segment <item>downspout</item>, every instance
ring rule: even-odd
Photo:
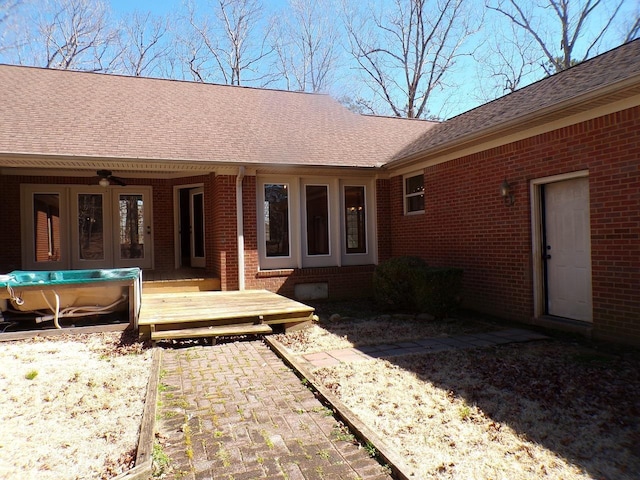
[[[245,174],[245,170],[244,166],[239,166],[238,173],[236,180],[236,201],[237,223],[237,238],[238,274],[238,287],[240,291],[245,290],[245,268],[244,245],[243,211],[243,193],[242,184]]]

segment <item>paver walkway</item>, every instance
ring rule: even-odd
[[[162,357],[157,429],[163,444],[163,450],[171,459],[173,473],[166,478],[246,480],[250,479],[327,480],[387,480],[392,479],[366,451],[346,438],[341,426],[292,371],[260,340],[215,345],[163,350]]]
[[[429,338],[408,342],[340,349],[308,354],[299,355],[314,367],[324,367],[356,361],[369,360],[373,358],[385,358],[403,355],[433,353],[454,349],[484,347],[493,346],[501,344],[547,339],[547,336],[527,330],[515,328],[486,333],[471,334],[447,337]]]

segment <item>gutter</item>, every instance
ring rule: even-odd
[[[238,274],[238,289],[241,291],[245,290],[245,268],[244,245],[243,211],[243,191],[242,184],[245,174],[245,167],[241,165],[238,169],[238,174],[236,178],[236,201],[237,223]]]

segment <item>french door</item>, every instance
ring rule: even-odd
[[[128,267],[153,268],[153,260],[151,187],[55,186],[28,185],[23,187],[23,262],[24,268],[39,269],[83,269]]]
[[[71,192],[71,210],[73,219],[71,237],[71,265],[73,269],[133,267],[152,268],[151,196],[150,187],[112,187],[107,189],[100,187],[72,187]]]

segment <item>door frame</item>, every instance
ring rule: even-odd
[[[182,242],[180,232],[181,227],[180,220],[180,191],[185,189],[189,190],[197,188],[204,188],[204,183],[200,182],[200,183],[173,185],[173,201],[174,223],[174,268],[177,269],[183,268],[181,250],[181,244]],[[206,218],[206,192],[205,194],[205,216]],[[205,246],[205,253],[206,251],[206,244]],[[206,262],[206,255],[205,257],[205,264]]]
[[[530,201],[532,241],[533,292],[534,308],[534,319],[538,319],[546,315],[546,290],[543,243],[544,231],[543,190],[543,186],[547,184],[560,182],[589,176],[589,170],[586,170],[573,172],[530,180]]]
[[[206,204],[205,199],[204,187],[198,187],[189,190],[189,214],[191,226],[190,233],[190,266],[193,268],[205,268],[206,264],[206,246],[205,242],[206,236],[206,232],[205,213],[204,209]],[[194,200],[197,195],[202,197],[202,216],[203,240],[202,238],[204,252],[202,257],[196,257],[195,254],[196,246],[195,215]]]

